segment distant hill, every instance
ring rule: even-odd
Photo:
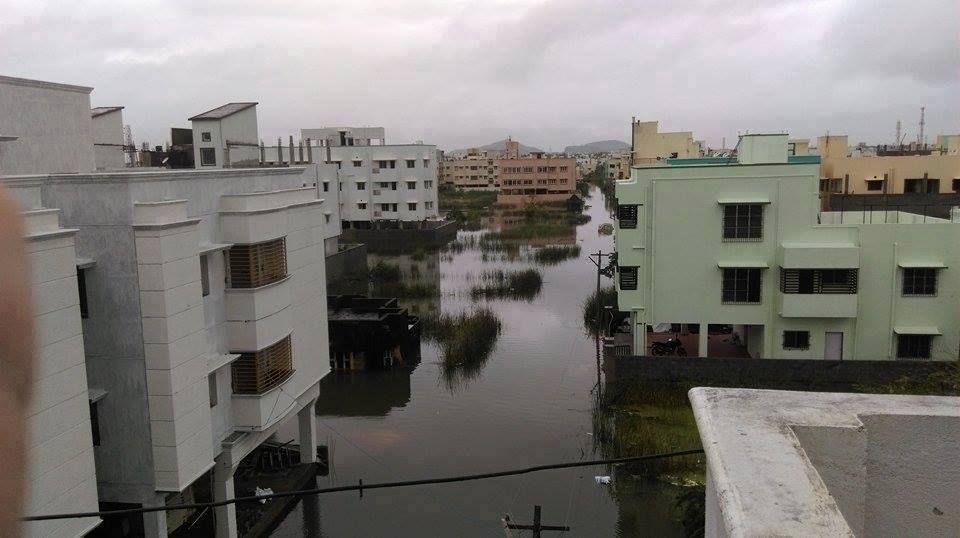
[[[504,151],[506,146],[507,139],[503,139],[483,146],[477,146],[477,149],[487,151]],[[533,152],[543,152],[543,150],[535,147],[527,146],[521,143],[519,146],[521,154],[527,154]],[[457,149],[446,152],[447,155],[462,155],[467,153],[471,148],[465,148],[463,149]]]
[[[629,150],[631,145],[618,140],[604,140],[602,141],[596,141],[581,145],[568,146],[564,149],[564,153],[568,154],[589,153],[605,153]]]

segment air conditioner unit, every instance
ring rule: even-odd
[[[381,216],[381,212],[379,211],[374,211],[373,214],[374,217],[379,217]]]
[[[378,174],[380,173],[380,169],[378,168],[373,168],[372,173],[374,174]]]
[[[381,190],[379,189],[374,189],[373,191],[373,195],[379,195],[381,194]]]

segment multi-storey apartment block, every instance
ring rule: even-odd
[[[500,159],[485,152],[472,148],[467,154],[461,157],[448,157],[442,163],[441,179],[444,184],[453,186],[460,189],[477,190],[498,190],[500,186]]]
[[[647,327],[655,323],[699,324],[699,355],[708,356],[709,324],[732,325],[751,356],[765,358],[860,359],[917,359],[956,360],[960,346],[960,327],[956,314],[956,297],[960,290],[960,215],[954,214],[954,222],[896,211],[818,212],[819,156],[787,156],[787,135],[749,135],[741,137],[736,158],[672,159],[655,166],[634,166],[630,180],[617,182],[618,217],[616,243],[618,262],[617,289],[620,310],[631,314],[635,354],[647,354]]]
[[[40,372],[31,423],[31,514],[93,510],[99,501],[102,509],[163,506],[211,489],[214,500],[234,497],[234,474],[241,461],[288,423],[297,432],[302,462],[316,461],[316,436],[313,409],[321,379],[329,370],[324,251],[326,216],[314,167],[237,168],[231,156],[229,168],[93,172],[94,139],[80,139],[85,170],[51,173],[63,163],[43,163],[25,143],[51,149],[74,144],[73,138],[16,137],[19,128],[46,121],[50,102],[68,118],[83,118],[87,126],[67,125],[66,132],[90,133],[89,91],[31,81],[6,84],[0,80],[0,97],[14,99],[0,104],[0,112],[17,109],[16,122],[0,116],[6,141],[0,153],[19,175],[6,174],[2,180],[27,212],[40,350]],[[184,520],[182,515],[157,510],[129,523],[146,536],[165,536]],[[76,535],[98,522],[94,517],[28,526],[31,536]],[[217,536],[238,535],[234,504],[214,510]],[[62,230],[57,223],[52,207],[61,209]],[[35,167],[44,173],[23,174]],[[39,133],[57,131],[53,124]]]
[[[951,141],[955,139],[950,136],[940,136],[938,146],[878,146],[872,155],[852,155],[848,143],[848,136],[820,136],[816,145],[822,160],[820,174],[820,190],[827,193],[846,194],[931,194],[960,192],[960,153],[951,150]]]
[[[323,190],[338,189],[340,198],[340,210],[343,228],[371,228],[376,221],[416,222],[439,219],[437,203],[438,169],[436,146],[419,143],[395,145],[385,145],[385,130],[381,127],[360,128],[348,127],[332,127],[319,129],[301,129],[301,138],[310,140],[312,154],[317,158],[336,164],[339,170],[337,185],[323,184]]]
[[[513,204],[523,204],[533,202],[546,202],[565,201],[575,193],[577,177],[577,164],[574,158],[545,156],[541,153],[535,153],[528,156],[500,159],[500,189],[497,199],[498,203]]]

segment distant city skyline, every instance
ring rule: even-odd
[[[298,1],[262,2],[97,2],[77,4],[4,0],[4,19],[0,24],[0,74],[92,86],[93,106],[122,105],[136,143],[164,144],[172,127],[187,127],[187,117],[230,101],[259,101],[260,130],[264,141],[298,134],[300,128],[338,125],[386,127],[392,143],[422,141],[450,150],[487,144],[507,137],[550,151],[598,140],[630,140],[630,119],[659,120],[664,131],[690,130],[711,147],[734,145],[738,131],[784,131],[801,138],[847,133],[851,142],[892,143],[897,119],[909,141],[915,138],[921,105],[926,107],[926,138],[960,131],[960,50],[955,24],[960,18],[960,4],[950,0],[885,3],[877,1],[783,0],[766,2],[689,0],[652,5],[621,0],[492,1],[482,2],[419,0],[383,4],[373,1],[318,6]]]

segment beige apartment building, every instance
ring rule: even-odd
[[[670,158],[697,158],[702,156],[703,146],[702,142],[694,140],[693,133],[689,131],[673,132],[659,132],[658,121],[638,121],[632,117],[632,165],[653,164],[660,160]]]
[[[500,165],[498,159],[486,152],[473,148],[463,157],[448,158],[443,161],[440,175],[442,184],[451,185],[461,189],[486,190],[496,190],[500,188],[499,171]]]
[[[577,166],[576,159],[567,157],[550,157],[540,153],[534,153],[529,156],[500,159],[500,187],[497,203],[520,205],[533,202],[547,202],[564,201],[574,194],[577,177]]]
[[[959,136],[951,135],[938,137],[938,144],[932,148],[903,147],[889,148],[882,146],[877,147],[876,155],[851,156],[846,135],[818,137],[818,149],[821,156],[820,180],[820,192],[851,194],[955,193],[960,191],[960,153],[957,148]]]

